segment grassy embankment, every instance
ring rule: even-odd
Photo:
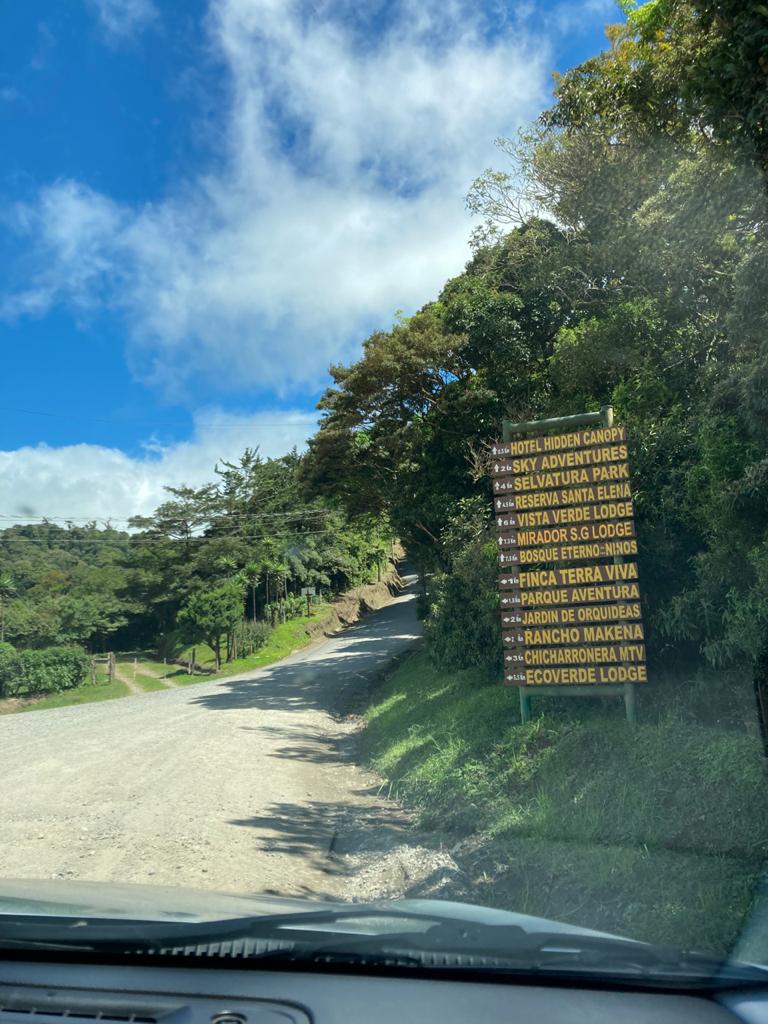
[[[199,682],[203,679],[220,679],[268,665],[280,660],[296,650],[308,645],[312,639],[307,632],[308,624],[320,621],[326,614],[330,606],[324,602],[313,606],[311,617],[301,616],[277,625],[269,635],[265,644],[251,655],[228,662],[223,662],[218,673],[190,676],[184,668],[174,664],[172,678],[175,683],[182,685]],[[195,649],[195,659],[198,664],[211,669],[215,663],[213,651],[205,644],[198,644]],[[191,654],[191,648],[182,653],[181,658],[188,658]]]
[[[222,664],[220,673],[188,674],[186,669],[174,664],[164,665],[161,659],[152,658],[147,652],[125,652],[117,656],[120,674],[133,682],[133,658],[138,656],[135,684],[144,691],[149,692],[166,689],[168,685],[190,685],[224,678],[274,663],[296,650],[308,645],[313,640],[307,631],[309,624],[318,622],[328,611],[327,603],[314,606],[311,617],[302,616],[277,625],[261,648],[252,655]],[[129,696],[131,691],[126,683],[116,677],[110,684],[103,664],[98,664],[95,684],[89,679],[80,687],[28,701],[0,702],[0,713],[28,712],[113,699]],[[196,662],[204,666],[214,666],[214,654],[207,645],[197,645],[195,652]],[[186,651],[181,655],[188,657],[191,651]]]
[[[457,856],[471,878],[475,901],[656,941],[718,951],[730,949],[751,902],[768,844],[768,807],[764,761],[759,739],[731,721],[727,726],[696,723],[680,704],[667,701],[665,715],[652,723],[641,699],[641,724],[633,730],[623,719],[619,702],[550,701],[546,715],[521,726],[516,691],[485,683],[472,671],[445,673],[434,668],[423,650],[403,661],[375,694],[363,736],[364,753],[389,783],[391,794],[418,810],[421,822],[451,846],[461,842]]]
[[[105,670],[106,666],[98,665],[95,684],[89,679],[87,683],[73,689],[32,699],[28,702],[8,702],[5,708],[0,707],[0,714],[12,712],[28,712],[115,699],[129,695],[129,688],[117,678],[110,682]]]

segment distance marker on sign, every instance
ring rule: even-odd
[[[626,461],[628,453],[626,444],[589,448],[496,460],[491,466],[491,475],[495,477],[520,475],[540,471],[564,470],[612,462]]]
[[[524,475],[499,477],[493,480],[493,489],[495,493],[520,493],[530,491],[541,491],[613,482],[629,481],[629,470],[627,462],[613,462],[605,464],[574,469],[532,472]]]
[[[639,601],[623,602],[612,604],[593,604],[556,607],[522,607],[519,595],[511,593],[502,593],[500,600],[501,606],[500,617],[504,628],[522,626],[536,627],[614,622],[638,621],[643,618]]]
[[[515,666],[505,667],[504,682],[508,685],[528,686],[551,685],[581,685],[639,683],[647,681],[647,669],[644,663],[631,664],[530,668]]]
[[[498,514],[513,511],[527,511],[615,501],[632,499],[629,482],[605,484],[520,493],[516,493],[507,488],[507,493],[495,496],[494,507]]]
[[[503,529],[499,534],[497,542],[499,547],[528,547],[552,544],[564,544],[630,538],[635,536],[634,522],[630,518],[621,520],[606,520],[594,523],[587,523],[529,528],[518,530]]]
[[[558,568],[521,571],[510,570],[499,577],[498,584],[500,589],[520,588],[527,589],[565,585],[570,586],[591,583],[638,580],[637,563],[628,563],[571,567],[566,566]]]
[[[637,540],[617,540],[580,544],[556,545],[545,547],[513,549],[500,551],[498,559],[500,566],[530,565],[562,561],[582,561],[599,558],[637,555]]]
[[[627,500],[548,509],[539,509],[528,511],[510,511],[497,515],[496,526],[500,530],[537,528],[562,525],[595,523],[604,521],[630,518],[634,516],[633,503]]]
[[[502,634],[505,651],[504,657],[505,663],[518,663],[525,666],[577,665],[644,662],[646,659],[644,643],[627,643],[620,645],[605,645],[570,647],[559,646],[547,647],[533,647],[519,646],[519,632]]]
[[[496,442],[491,445],[491,454],[493,458],[507,456],[514,457],[538,453],[560,451],[589,446],[621,443],[626,441],[626,427],[604,427],[580,431],[548,435],[509,442]]]
[[[542,627],[527,627],[505,622],[510,616],[502,614],[502,624],[504,628],[515,628],[514,632],[507,635],[517,637],[520,643],[526,647],[537,646],[549,646],[583,644],[594,644],[640,642],[644,641],[644,633],[642,624],[638,622],[624,622],[598,623],[587,625],[576,625],[566,624]]]

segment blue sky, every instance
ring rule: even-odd
[[[612,0],[485,0],[369,0],[37,0],[0,6],[0,110],[5,145],[0,149],[0,347],[0,515],[21,519],[36,516],[119,518],[150,510],[162,497],[162,484],[201,483],[211,476],[213,463],[258,443],[265,454],[279,454],[311,433],[328,363],[354,359],[366,334],[433,297],[443,280],[462,269],[472,226],[462,200],[474,176],[499,160],[492,139],[512,133],[548,104],[552,69],[564,69],[604,47],[604,25],[617,17]]]

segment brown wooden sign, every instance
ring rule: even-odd
[[[523,607],[518,602],[520,596],[510,593],[501,593],[500,598],[501,608],[500,615],[503,628],[514,629],[519,626],[552,626],[564,624],[597,623],[619,621],[641,620],[642,616],[640,601],[611,604],[577,605],[558,607]]]
[[[559,488],[549,491],[533,491],[522,493],[513,492],[510,488],[503,488],[504,493],[497,495],[494,500],[494,506],[497,513],[513,511],[519,512],[540,509],[548,509],[632,499],[629,482],[619,482],[592,486],[585,486],[570,488]],[[495,481],[494,484],[507,481]]]
[[[628,453],[626,444],[546,453],[540,455],[498,460],[491,465],[491,476],[496,477],[521,475],[539,471],[563,470],[610,462],[626,461]]]
[[[647,681],[647,669],[644,663],[630,664],[577,666],[523,667],[516,665],[505,666],[504,681],[507,685],[527,686],[550,685],[579,685],[641,683]]]
[[[491,454],[493,458],[508,456],[513,457],[528,455],[543,452],[551,452],[591,446],[621,443],[626,442],[626,429],[622,427],[604,427],[587,430],[548,435],[532,438],[527,438],[511,442],[496,442],[491,445]]]
[[[612,541],[527,548],[516,548],[500,551],[498,561],[501,566],[530,565],[562,561],[582,561],[599,558],[637,555],[637,540],[617,540]]]
[[[612,540],[622,538],[630,538],[635,536],[634,522],[631,518],[622,520],[608,520],[589,524],[565,525],[517,530],[505,530],[499,533],[497,541],[499,547],[526,547],[556,544],[578,543],[599,540]]]
[[[507,476],[494,479],[493,488],[495,493],[539,491],[582,486],[591,484],[629,481],[629,470],[627,462],[615,462],[587,467],[563,470],[541,471],[518,476]]]
[[[521,646],[526,647],[591,644],[622,643],[644,641],[643,624],[636,622],[616,622],[614,623],[598,623],[586,626],[568,625],[569,624],[543,627],[509,627],[514,631],[504,634],[505,646]],[[503,627],[508,616],[502,614]]]
[[[523,686],[644,682],[646,678],[644,633],[636,562],[623,562],[624,557],[638,554],[624,428],[607,427],[528,438],[492,446],[491,474],[496,518],[502,634],[506,684]]]
[[[502,596],[509,598],[509,607],[514,608],[549,607],[572,604],[618,602],[635,602],[640,600],[639,584],[635,582],[592,585],[574,587],[557,587],[538,590],[514,590]]]
[[[645,646],[641,643],[629,644],[568,647],[561,646],[549,647],[530,647],[520,646],[517,640],[517,634],[503,634],[503,641],[505,649],[504,660],[506,666],[520,665],[525,667],[536,666],[624,663],[645,662]]]
[[[586,523],[626,518],[632,518],[634,514],[633,503],[628,500],[597,504],[550,509],[543,509],[524,512],[510,511],[496,516],[496,526],[501,531],[524,528]]]
[[[638,572],[636,563],[598,565],[508,572],[499,577],[499,589],[519,588],[524,589],[543,587],[568,586],[592,583],[638,580]]]

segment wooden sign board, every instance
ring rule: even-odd
[[[645,644],[633,644],[567,647],[527,647],[516,645],[516,635],[504,634],[503,639],[505,649],[504,664],[519,664],[527,667],[539,665],[572,665],[645,662]]]
[[[601,540],[611,540],[621,538],[630,538],[635,536],[634,523],[632,519],[610,520],[589,524],[565,525],[517,530],[502,530],[499,534],[497,543],[499,547],[527,547],[553,544],[574,543]]]
[[[554,626],[564,624],[594,623],[638,620],[642,619],[641,606],[638,600],[612,604],[576,605],[557,607],[522,607],[513,600],[516,595],[506,593],[502,593],[500,598],[501,608],[500,616],[503,628],[514,628],[518,626]]]
[[[634,514],[633,503],[628,500],[589,505],[537,510],[525,512],[509,511],[496,515],[496,526],[501,531],[513,529],[596,522],[625,518],[632,518]]]
[[[641,683],[647,681],[647,671],[645,663],[629,664],[583,666],[520,668],[519,666],[505,667],[504,681],[507,685],[526,686],[619,684],[628,683]]]
[[[551,569],[532,570],[521,572],[512,571],[499,576],[499,589],[530,589],[544,587],[571,586],[586,584],[638,580],[638,572],[636,563],[615,564],[557,568]]]
[[[549,435],[506,442],[494,442],[491,446],[491,454],[493,458],[507,456],[515,457],[543,452],[552,452],[596,445],[614,444],[626,442],[626,429],[622,427],[603,427],[594,429]]]
[[[529,456],[496,461],[491,468],[491,476],[496,477],[521,475],[539,471],[560,470],[578,468],[608,462],[627,461],[627,446],[623,444],[613,446],[548,453],[536,456]]]
[[[610,484],[556,489],[552,491],[536,491],[525,493],[513,493],[510,488],[504,488],[505,493],[495,498],[494,505],[497,512],[516,511],[526,511],[538,509],[548,510],[565,506],[571,506],[631,499],[631,491],[628,481]],[[501,482],[506,481],[494,481],[494,485]]]
[[[627,462],[618,462],[574,469],[533,472],[528,474],[495,478],[493,482],[493,489],[495,493],[537,491],[575,487],[596,483],[603,483],[629,480],[629,470]]]
[[[493,445],[491,473],[496,517],[502,635],[506,683],[519,686],[574,685],[639,682],[646,681],[645,652],[637,564],[622,559],[638,554],[629,474],[626,429],[607,427],[525,438]]]
[[[499,552],[498,563],[502,566],[534,564],[563,561],[581,561],[598,558],[637,555],[637,542],[633,540],[617,540],[613,541],[580,544],[558,545],[526,549],[518,549]]]

